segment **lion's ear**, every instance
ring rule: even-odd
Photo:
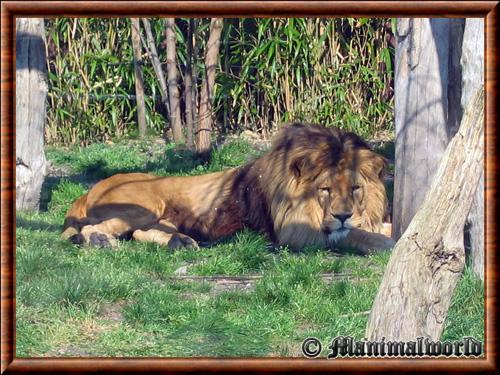
[[[370,150],[360,150],[359,154],[361,163],[360,167],[361,173],[366,175],[366,177],[372,176],[372,178],[376,178],[383,179],[386,173],[388,167],[388,163],[386,159],[380,155]]]
[[[373,161],[374,169],[380,179],[384,178],[387,172],[388,166],[388,162],[386,158],[381,156],[377,154],[376,153]]]
[[[307,166],[308,162],[304,156],[302,157],[298,157],[293,160],[290,165],[290,169],[294,176],[298,179],[304,176],[307,170]]]

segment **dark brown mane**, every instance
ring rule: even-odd
[[[356,134],[336,128],[328,128],[315,124],[308,124],[296,122],[287,125],[276,137],[271,149],[270,153],[281,154],[286,160],[289,156],[293,156],[307,167],[312,168],[316,166],[321,166],[325,168],[335,168],[343,158],[354,150],[363,149],[371,150],[369,145]]]
[[[223,207],[225,207],[213,222],[213,226],[206,231],[215,237],[229,235],[236,230],[244,227],[267,234],[272,241],[276,240],[275,224],[272,209],[273,200],[283,192],[276,189],[289,173],[289,169],[294,167],[294,163],[302,163],[301,168],[309,168],[313,170],[328,168],[334,169],[343,158],[354,149],[371,149],[360,137],[353,133],[345,132],[337,128],[326,128],[320,125],[299,123],[292,123],[284,127],[275,138],[270,150],[259,158],[241,167],[236,169],[229,196],[224,200]],[[281,172],[282,177],[277,178]],[[272,179],[278,179],[277,183]]]

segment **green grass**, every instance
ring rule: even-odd
[[[271,252],[265,238],[251,231],[244,231],[221,243],[195,251],[188,249],[171,251],[154,244],[123,242],[116,251],[75,246],[59,239],[65,212],[73,200],[88,189],[88,180],[99,178],[119,170],[146,170],[158,174],[199,174],[241,164],[250,156],[256,154],[246,142],[236,141],[215,151],[209,164],[202,165],[189,154],[170,145],[155,145],[138,142],[133,144],[95,145],[85,149],[52,149],[47,153],[55,165],[67,167],[71,174],[52,183],[46,211],[36,212],[21,211],[17,213],[16,253],[16,318],[17,356],[243,356],[301,356],[300,346],[305,337],[314,336],[325,342],[338,335],[348,335],[363,339],[369,311],[390,254],[386,252],[367,257],[353,256],[335,257],[323,250],[309,248],[300,253],[294,253],[282,248]],[[455,293],[442,339],[453,340],[469,335],[484,340],[484,291],[481,283],[467,267]],[[175,270],[187,265],[188,275],[262,276],[247,289],[220,289],[212,282],[172,280]],[[351,274],[353,278],[325,281],[319,275],[330,272]]]

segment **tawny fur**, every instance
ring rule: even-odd
[[[367,241],[364,232],[381,233],[387,202],[383,178],[386,166],[386,160],[375,153],[355,134],[316,125],[292,124],[285,127],[277,136],[269,152],[242,167],[200,176],[174,177],[159,177],[140,173],[118,174],[99,182],[86,194],[78,199],[67,213],[62,237],[77,242],[96,244],[105,243],[113,245],[115,238],[131,236],[138,240],[157,242],[171,246],[196,246],[196,241],[213,241],[230,235],[244,228],[249,228],[265,234],[276,243],[299,249],[309,245],[328,247],[344,238],[350,230],[354,248],[357,241]],[[390,246],[391,240],[381,235],[373,246]],[[344,212],[352,215],[343,224],[336,217]],[[363,230],[362,236],[354,230]]]

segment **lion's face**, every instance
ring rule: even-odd
[[[387,163],[385,159],[371,150],[369,146],[359,137],[352,133],[347,133],[335,128],[329,129],[314,125],[293,124],[285,129],[276,139],[270,153],[259,161],[259,170],[266,182],[264,188],[271,202],[270,212],[272,216],[274,229],[278,242],[297,248],[313,244],[320,246],[328,245],[347,235],[350,228],[359,228],[365,231],[379,232],[382,227],[387,201],[383,178]]]
[[[350,168],[345,168],[342,170],[321,176],[316,180],[315,193],[317,202],[323,213],[321,229],[324,233],[331,236],[334,241],[347,233],[348,229],[361,226],[361,215],[364,210],[365,182],[359,172]]]
[[[384,210],[385,202],[383,202],[385,195],[382,179],[385,167],[385,159],[370,150],[354,150],[348,154],[334,167],[326,168],[318,175],[311,179],[306,179],[303,186],[305,187],[303,196],[309,203],[310,212],[316,211],[320,217],[320,229],[331,241],[335,242],[346,236],[350,228],[361,228],[377,231],[377,225],[369,226],[373,223],[369,216],[372,210],[367,209],[367,204],[380,201],[373,197],[373,193],[378,191],[382,192],[382,211]],[[378,218],[381,225],[381,218]]]

